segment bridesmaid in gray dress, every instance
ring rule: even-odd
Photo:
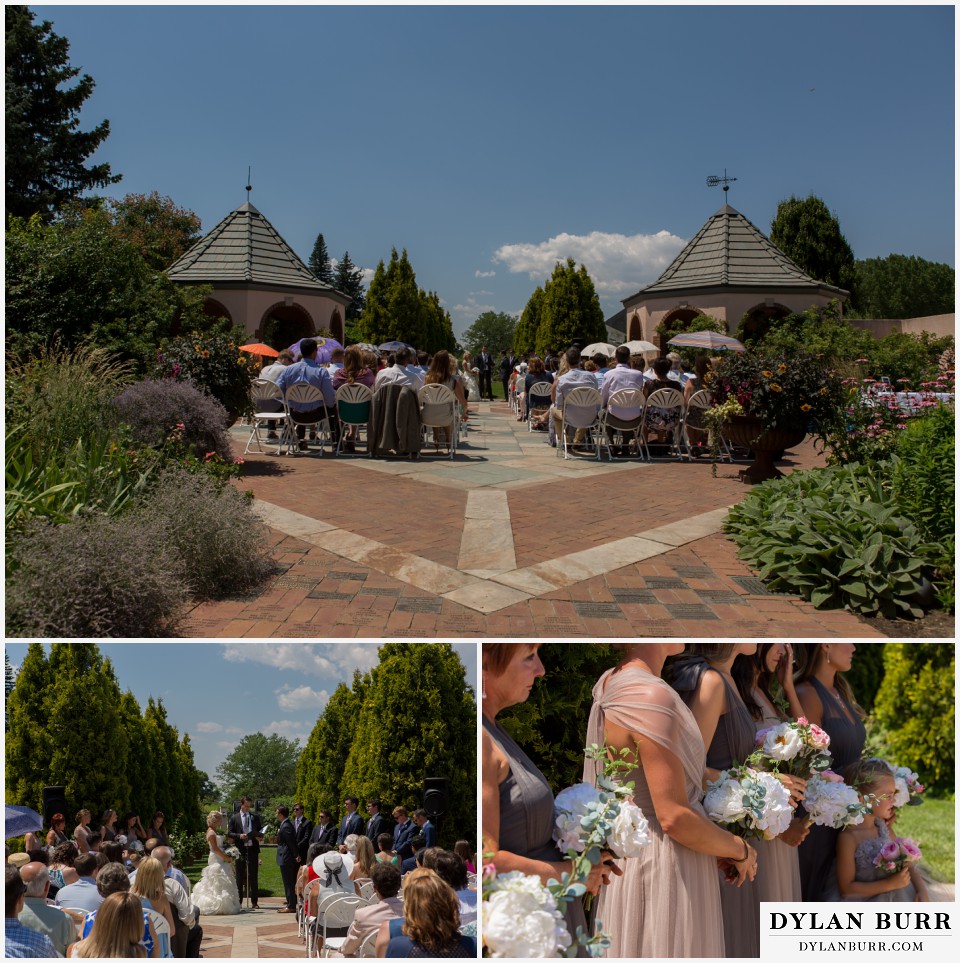
[[[539,644],[484,642],[482,655],[483,675],[482,802],[483,852],[493,851],[493,861],[499,872],[519,871],[540,877],[543,882],[558,878],[572,868],[570,861],[563,858],[552,838],[554,823],[554,796],[549,784],[535,764],[496,720],[496,715],[509,706],[526,701],[537,678],[546,674],[538,654]],[[594,867],[586,883],[588,892],[596,894],[612,875],[620,872],[610,857]],[[579,925],[587,928],[582,902],[577,900],[567,904],[564,912],[572,939]]]
[[[741,763],[754,751],[756,730],[752,717],[740,696],[730,674],[731,666],[738,655],[754,655],[757,643],[707,643],[686,645],[683,654],[672,660],[667,671],[668,680],[695,717],[707,748],[707,780],[715,779],[721,771]],[[727,958],[751,958],[760,956],[759,933],[760,922],[759,901],[755,881],[735,887],[724,882],[720,892],[725,938],[725,954]]]
[[[795,646],[797,660],[796,689],[806,718],[826,731],[831,740],[829,749],[833,758],[832,770],[841,774],[862,757],[866,734],[861,712],[842,673],[850,669],[856,646],[849,643],[802,643]],[[835,876],[834,868],[839,831],[829,827],[811,826],[809,836],[800,847],[799,856],[803,901],[824,901],[830,899],[826,889],[829,880]]]

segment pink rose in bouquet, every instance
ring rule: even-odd
[[[920,849],[913,839],[899,837],[885,844],[875,858],[873,863],[874,867],[883,872],[892,875],[902,871],[905,867],[922,859],[922,854]]]
[[[757,735],[757,748],[748,761],[751,765],[764,770],[806,779],[829,768],[832,758],[828,750],[830,740],[828,734],[805,718],[801,717],[795,721],[788,721],[761,730]]]

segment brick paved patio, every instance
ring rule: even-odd
[[[714,478],[708,461],[640,463],[557,458],[541,433],[529,434],[503,403],[473,405],[470,429],[454,461],[426,454],[420,461],[251,454],[241,486],[255,491],[257,508],[270,528],[271,546],[280,571],[249,596],[199,604],[187,615],[181,634],[196,637],[618,637],[641,636],[720,637],[881,637],[846,611],[818,611],[800,598],[769,594],[719,531],[726,510],[750,491],[738,481],[739,465],[720,464]],[[784,471],[821,463],[810,441],[788,455]],[[248,429],[234,428],[234,451],[242,451]]]

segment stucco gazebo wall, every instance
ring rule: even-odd
[[[831,298],[813,293],[793,294],[780,291],[769,293],[755,291],[744,293],[707,293],[700,295],[690,293],[679,298],[669,297],[651,298],[624,303],[627,313],[626,340],[640,340],[655,341],[657,327],[666,315],[675,310],[683,308],[714,317],[726,322],[728,334],[733,335],[743,315],[752,309],[767,303],[782,305],[792,312],[802,312],[812,305],[825,306],[830,303]],[[641,329],[639,333],[634,330],[635,319],[639,320]]]
[[[228,289],[215,286],[211,297],[222,304],[230,313],[235,323],[243,325],[250,338],[259,337],[258,330],[266,312],[279,302],[298,306],[309,315],[313,323],[313,333],[320,329],[329,329],[341,342],[343,337],[342,320],[345,315],[345,305],[331,298],[301,291],[286,293],[275,288],[268,290],[242,289]],[[334,331],[334,313],[340,318]]]

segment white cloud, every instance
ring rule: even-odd
[[[478,316],[486,312],[495,312],[497,309],[496,305],[479,303],[474,296],[468,295],[466,303],[453,305],[450,309],[451,315],[456,316],[458,320],[471,322],[475,321]]]
[[[219,723],[215,722],[198,722],[195,727],[196,731],[207,733],[219,732],[223,730],[223,726]]]
[[[375,269],[371,268],[361,268],[361,279],[362,283],[368,286],[375,275]]]
[[[232,751],[238,744],[237,742],[233,741],[226,740],[224,741],[218,741],[216,745],[220,748]]]
[[[484,290],[474,291],[468,292],[468,297],[489,296],[493,296],[495,292]]]
[[[587,235],[559,234],[546,241],[502,245],[495,253],[494,262],[505,264],[511,273],[527,273],[531,280],[543,281],[549,277],[556,263],[570,257],[586,267],[600,296],[627,296],[656,279],[685,245],[684,240],[665,230],[654,234],[625,235],[595,231]]]
[[[295,671],[301,674],[336,680],[351,681],[355,668],[365,672],[378,663],[378,646],[342,643],[225,643],[223,656],[230,662],[253,662],[270,666],[277,669]]]
[[[485,271],[475,270],[475,278],[485,278],[492,277],[496,276],[496,270]]]
[[[316,691],[306,685],[293,688],[286,685],[275,691],[280,709],[292,711],[304,709],[316,710],[325,706],[329,699],[329,694],[326,690]]]
[[[295,740],[299,740],[303,745],[308,739],[310,734],[304,723],[299,721],[285,720],[280,720],[272,722],[260,730],[266,735],[276,734],[288,739]]]

